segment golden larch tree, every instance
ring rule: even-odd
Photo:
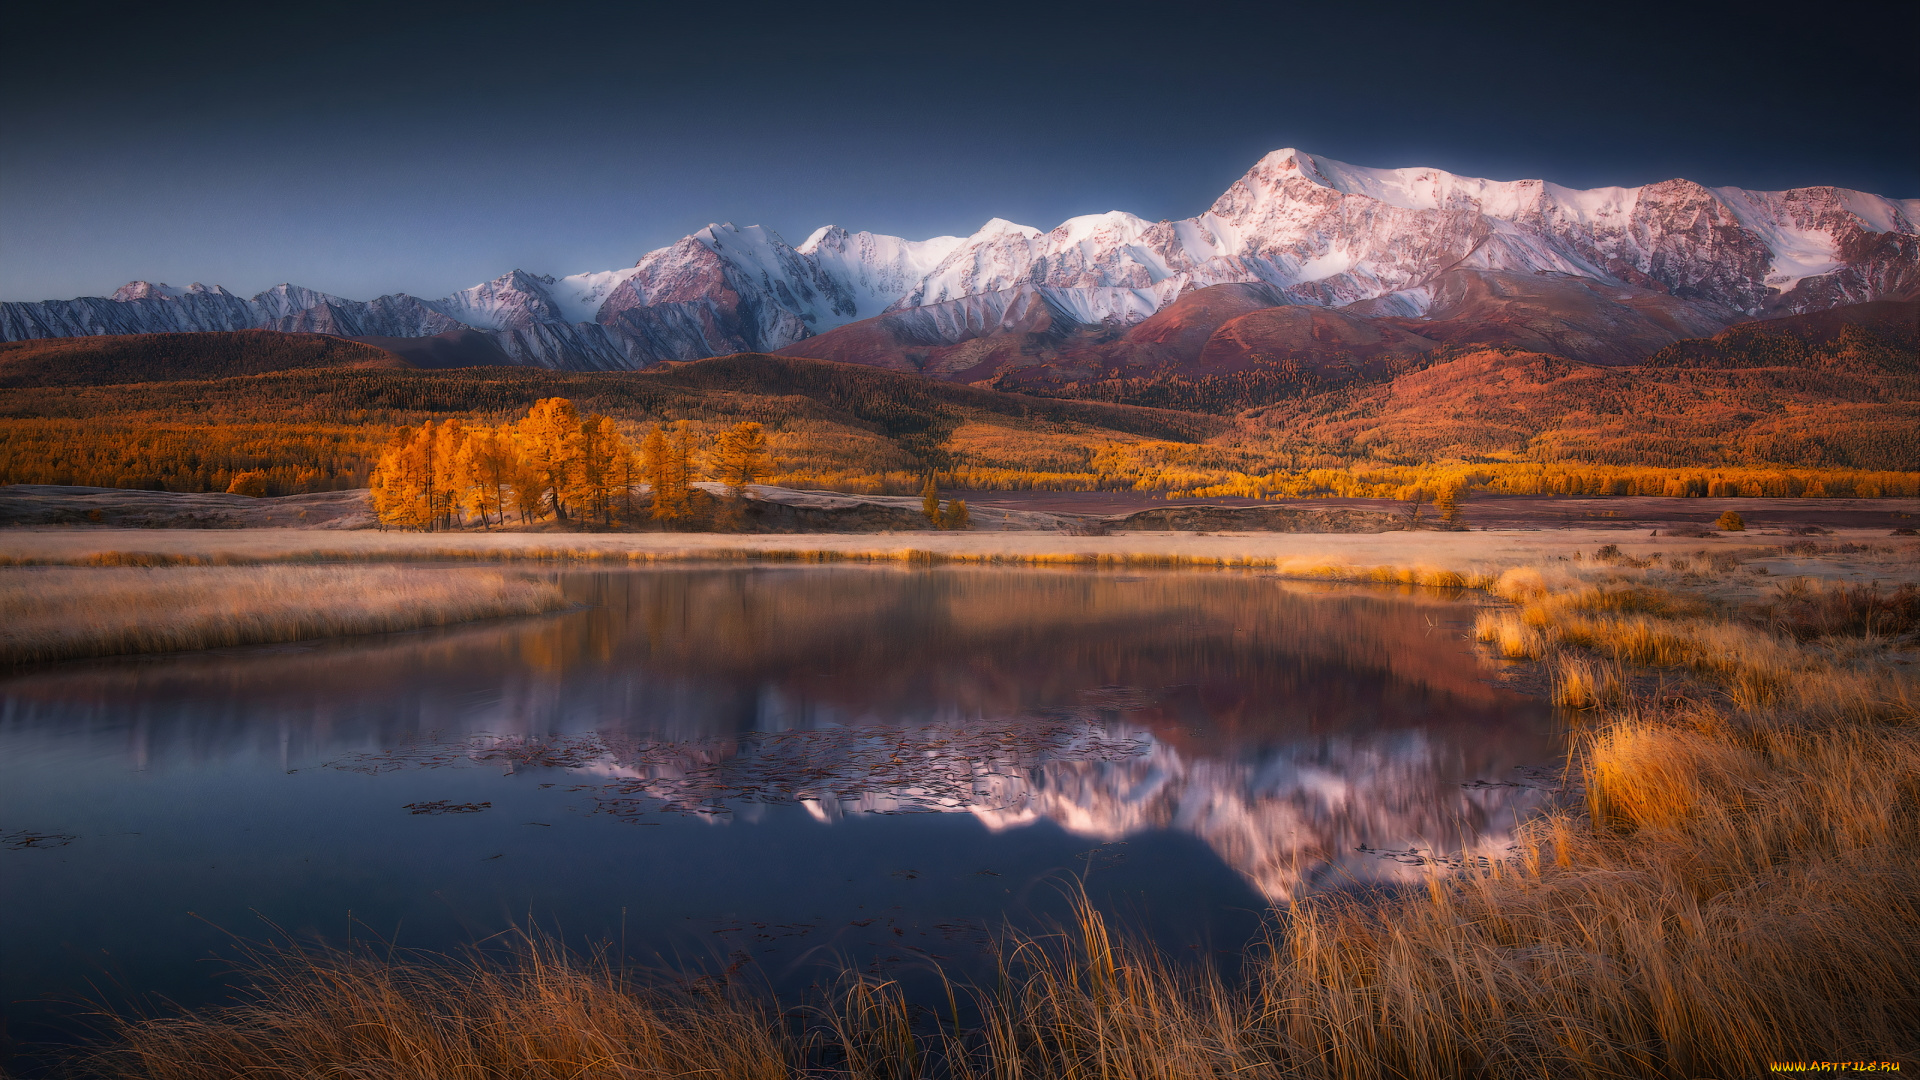
[[[468,500],[463,510],[470,515],[479,517],[483,525],[491,526],[495,515],[503,525],[517,468],[511,435],[498,429],[484,427],[472,430],[462,450],[463,470],[469,481]]]
[[[573,460],[568,479],[567,500],[578,509],[583,519],[599,518],[603,525],[612,525],[612,511],[621,472],[620,459],[631,456],[631,451],[611,418],[598,414],[591,414],[581,421],[573,437]]]
[[[449,418],[433,429],[430,456],[433,473],[432,493],[429,499],[436,525],[443,528],[454,528],[461,524],[470,480],[465,468],[463,449],[468,435],[461,418]]]
[[[743,528],[745,521],[747,488],[771,471],[765,432],[759,423],[746,421],[722,433],[716,441],[714,457],[719,480],[726,485],[729,498],[725,511],[726,527]]]
[[[670,439],[664,426],[656,426],[648,435],[644,444],[645,470],[647,481],[652,490],[651,517],[656,521],[668,523],[682,521],[691,514],[690,489],[691,436],[683,427]]]
[[[403,429],[395,434],[383,451],[370,476],[370,497],[377,518],[382,526],[427,531],[434,522],[432,453],[433,433],[430,422],[418,429]]]
[[[568,521],[566,497],[574,481],[573,474],[578,465],[580,418],[571,400],[556,397],[538,400],[516,427],[519,453],[538,489],[538,498],[547,503],[559,521]]]
[[[749,485],[759,481],[771,471],[766,437],[761,423],[748,421],[736,425],[722,434],[716,442],[715,453],[718,479],[727,486],[729,494],[736,499],[744,498]]]

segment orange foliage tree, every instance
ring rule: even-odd
[[[504,522],[511,511],[524,523],[552,514],[559,520],[615,524],[618,516],[631,511],[630,492],[639,475],[633,449],[612,419],[595,413],[581,419],[571,400],[551,398],[538,401],[520,421],[493,428],[452,419],[398,431],[379,457],[370,477],[372,504],[382,526],[419,530],[457,528],[475,520],[485,526]]]

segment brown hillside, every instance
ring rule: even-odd
[[[1611,286],[1575,277],[1548,273],[1524,274],[1457,269],[1440,275],[1427,284],[1434,298],[1424,318],[1387,318],[1382,320],[1433,342],[1458,346],[1510,346],[1598,364],[1619,365],[1638,363],[1647,354],[1675,340],[1714,333],[1740,317],[1737,312],[1651,290],[1625,285]],[[1376,302],[1364,302],[1345,309],[1354,316],[1370,315]]]
[[[1668,369],[1608,368],[1540,354],[1485,350],[1451,358],[1382,383],[1351,387],[1263,408],[1249,417],[1250,423],[1287,443],[1398,459],[1495,458],[1677,466],[1774,464],[1900,470],[1920,469],[1920,378],[1911,375],[1800,367]]]
[[[1511,346],[1601,364],[1628,365],[1678,339],[1714,333],[1739,317],[1730,310],[1630,285],[1605,285],[1559,274],[1518,274],[1459,269],[1440,274],[1427,285],[1431,299],[1422,317],[1409,316],[1406,298],[1385,298],[1336,309],[1290,303],[1262,284],[1227,284],[1189,291],[1133,327],[1074,325],[1031,290],[1016,291],[990,319],[974,300],[890,314],[841,327],[781,350],[785,354],[865,364],[1022,392],[1185,408],[1242,408],[1326,385],[1386,377],[1423,354],[1445,347],[1456,353],[1487,346]],[[1235,377],[1200,391],[1175,383]]]
[[[364,485],[372,458],[394,427],[452,418],[493,422],[521,414],[541,398],[561,397],[639,428],[662,422],[685,422],[706,433],[747,419],[765,424],[785,478],[803,487],[900,485],[914,491],[924,470],[965,465],[1014,483],[1035,472],[1068,473],[1090,484],[1093,456],[1103,449],[1149,442],[1196,443],[1234,427],[1222,418],[1091,402],[1027,398],[864,367],[786,357],[746,354],[659,366],[646,372],[575,373],[528,367],[284,370],[244,376],[117,385],[17,387],[0,391],[0,482],[223,491],[241,470],[268,470],[276,493]]]
[[[1656,368],[1724,368],[1827,367],[1893,374],[1920,370],[1920,301],[1878,301],[1821,312],[1746,322],[1710,337],[1679,341],[1648,356],[1646,366]]]
[[[253,375],[273,371],[324,368],[396,369],[409,366],[402,358],[376,347],[328,335],[254,330],[223,332],[121,335],[0,342],[0,387],[71,386],[122,384]]]
[[[1358,318],[1340,310],[1297,305],[1266,308],[1232,320],[1221,327],[1207,342],[1196,367],[1205,373],[1244,370],[1261,360],[1292,361],[1325,377],[1344,363],[1359,363],[1365,370],[1384,372],[1391,361],[1413,359],[1437,347],[1435,342],[1384,320]]]

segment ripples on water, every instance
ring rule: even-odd
[[[1058,914],[1062,883],[1083,875],[1093,896],[1169,947],[1222,957],[1240,948],[1269,904],[1352,883],[1418,880],[1420,857],[1381,858],[1375,850],[1501,854],[1517,821],[1544,797],[1532,780],[1561,754],[1546,707],[1500,688],[1464,642],[1471,606],[1441,593],[1307,585],[1248,574],[1120,574],[1070,571],[735,568],[562,574],[581,610],[551,617],[357,641],[67,665],[0,680],[0,998],[73,992],[90,977],[193,1001],[216,993],[215,970],[191,962],[221,947],[224,931],[263,937],[262,918],[294,935],[384,934],[408,945],[445,949],[530,922],[685,964],[759,965],[775,983],[817,973],[817,961],[967,966],[994,927]]]

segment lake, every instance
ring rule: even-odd
[[[1505,688],[1467,641],[1476,594],[1302,583],[1249,572],[733,567],[557,573],[576,608],[558,615],[364,639],[55,665],[0,678],[0,996],[14,1041],[41,1040],[60,1000],[158,994],[188,1005],[221,1000],[236,939],[377,940],[442,951],[535,925],[585,948],[600,942],[640,962],[751,978],[788,992],[846,965],[899,974],[981,971],[991,934],[1062,918],[1074,888],[1162,947],[1229,966],[1279,905],[1314,892],[1420,881],[1427,853],[1501,854],[1518,819],[1540,805],[1565,749],[1549,707]]]

